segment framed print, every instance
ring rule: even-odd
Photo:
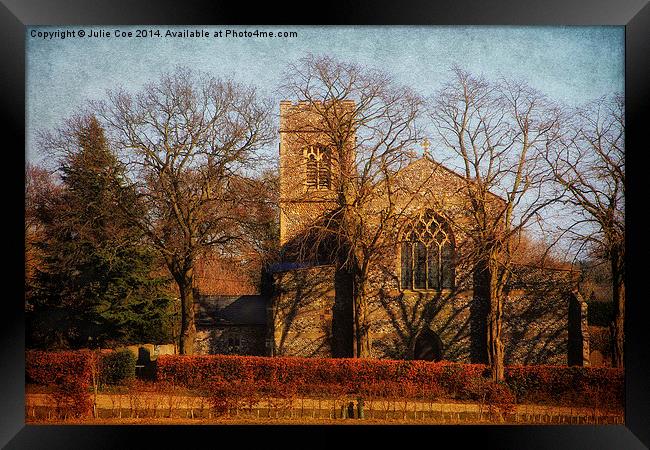
[[[18,142],[7,151],[13,213],[7,229],[26,238],[7,240],[12,257],[24,261],[22,297],[12,294],[4,317],[3,362],[6,372],[1,440],[9,448],[127,446],[151,424],[162,443],[172,436],[235,438],[253,428],[267,439],[297,428],[346,435],[347,428],[401,438],[440,432],[457,441],[471,435],[496,448],[643,448],[650,445],[647,330],[641,297],[643,257],[643,112],[648,109],[648,5],[642,0],[596,4],[578,0],[541,5],[452,3],[356,4],[324,9],[316,19],[270,6],[256,10],[231,4],[114,2],[109,5],[3,1],[3,119]],[[11,285],[18,289],[18,265],[9,265]]]

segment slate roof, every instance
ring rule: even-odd
[[[311,268],[314,266],[307,263],[291,262],[282,262],[276,263],[271,265],[268,269],[270,273],[284,272],[299,269],[307,268]]]
[[[231,325],[267,325],[267,298],[259,295],[243,295],[239,296],[200,296],[195,303],[195,320],[197,325],[202,326]]]

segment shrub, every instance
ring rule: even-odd
[[[485,403],[488,405],[490,412],[509,413],[513,412],[515,407],[515,397],[506,383],[502,382],[498,383],[490,380],[490,381],[486,383],[485,396]]]
[[[77,383],[89,386],[90,384],[92,357],[92,353],[88,351],[58,351],[54,352],[38,351],[26,351],[26,382],[43,385],[58,385],[68,383]]]
[[[89,393],[94,361],[93,353],[88,351],[64,351],[58,352],[26,351],[26,382],[36,384],[50,386],[54,388],[52,395],[56,403],[59,414],[64,417],[71,416],[79,417],[87,415],[91,411],[92,405]]]
[[[137,358],[131,351],[124,349],[102,355],[100,362],[100,382],[103,384],[115,385],[122,384],[135,378],[135,371]]]

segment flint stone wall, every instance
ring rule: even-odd
[[[252,325],[232,325],[228,326],[216,326],[201,328],[197,329],[194,350],[195,354],[232,354],[258,356],[265,356],[268,354],[265,343],[266,341],[266,326]]]

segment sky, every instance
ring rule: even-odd
[[[119,26],[69,27],[27,27],[26,120],[26,160],[31,163],[42,163],[45,156],[38,149],[37,131],[54,129],[81,108],[88,99],[104,99],[106,90],[120,86],[130,91],[137,91],[144,85],[177,66],[186,66],[257,87],[261,92],[279,102],[277,89],[287,65],[308,54],[325,55],[384,70],[402,84],[409,86],[424,95],[430,95],[451,77],[450,68],[455,64],[475,74],[482,74],[489,79],[504,77],[524,81],[553,98],[569,105],[577,105],[605,95],[624,91],[624,26],[575,27],[455,26],[282,26],[209,27],[199,26],[123,27]],[[288,31],[297,33],[297,37],[226,37],[226,30],[243,31]],[[168,29],[176,32],[187,30],[209,30],[209,38],[164,37]],[[160,36],[136,37],[137,29],[160,31]],[[112,34],[108,37],[88,37],[90,30]],[[115,29],[132,33],[133,37],[114,37]],[[222,37],[213,37],[214,31],[222,31]],[[79,30],[83,30],[86,36],[78,37]],[[55,33],[51,40],[46,32]],[[61,32],[69,32],[63,40]]]

